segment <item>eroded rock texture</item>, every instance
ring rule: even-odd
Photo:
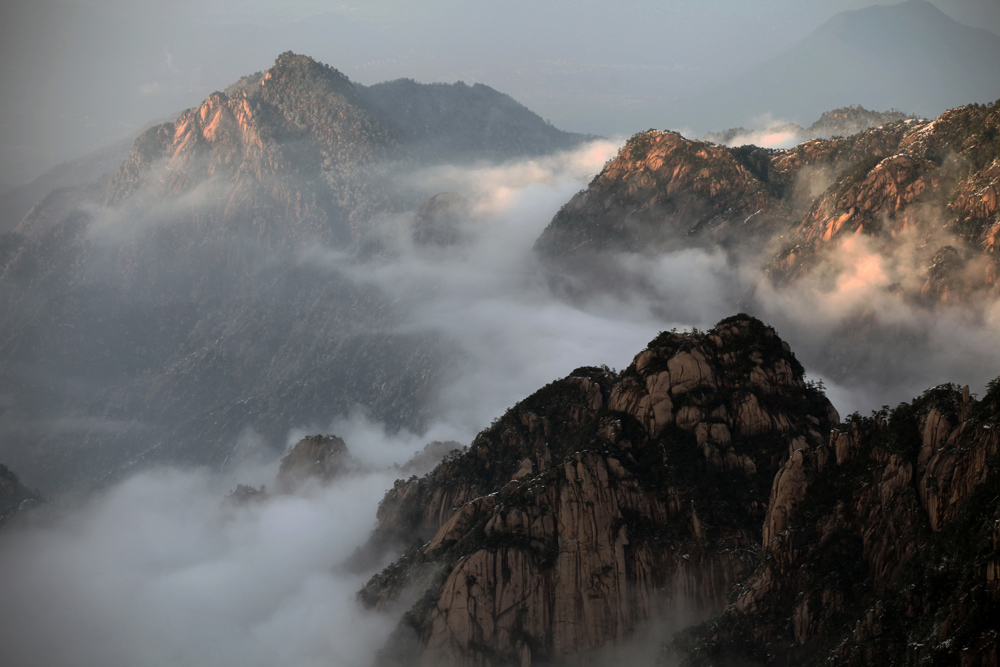
[[[802,381],[802,367],[773,330],[748,316],[735,316],[706,333],[662,333],[621,374],[600,368],[581,368],[513,407],[466,450],[455,453],[425,477],[398,481],[380,505],[376,541],[390,535],[413,544],[403,557],[370,580],[359,597],[373,607],[410,606],[400,627],[380,657],[388,664],[459,665],[535,664],[586,657],[591,650],[626,639],[663,606],[682,600],[692,608],[719,609],[730,587],[755,567],[759,553],[759,534],[773,477],[793,452],[820,447],[838,416],[820,391]]]
[[[870,665],[877,664],[997,666],[1000,588],[1000,381],[993,381],[984,400],[976,402],[953,385],[938,386],[912,402],[862,418],[854,414],[820,447],[807,446],[795,452],[775,477],[763,532],[764,557],[754,574],[736,588],[734,601],[720,617],[675,643],[689,665],[804,664]]]
[[[613,251],[660,252],[692,247],[720,247],[762,266],[771,280],[780,285],[804,278],[846,241],[862,239],[870,252],[907,265],[897,288],[909,299],[934,304],[961,301],[983,290],[995,296],[998,271],[998,207],[1000,182],[1000,103],[953,108],[934,120],[902,119],[846,137],[807,141],[789,150],[770,150],[749,146],[729,148],[687,139],[674,132],[650,131],[633,136],[595,179],[560,210],[537,241],[536,248],[552,262],[587,268],[595,255]]]

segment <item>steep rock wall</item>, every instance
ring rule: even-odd
[[[754,574],[736,588],[734,602],[717,618],[675,643],[690,665],[762,663],[784,665],[947,664],[998,665],[997,617],[1000,612],[1000,531],[1000,504],[996,495],[1000,474],[1000,382],[993,381],[985,399],[977,402],[951,384],[936,387],[911,403],[864,418],[852,414],[823,446],[801,448],[776,475],[763,532],[764,559]]]
[[[366,585],[360,599],[383,609],[399,603],[410,610],[381,659],[395,664],[456,665],[536,664],[585,657],[591,651],[626,639],[664,608],[681,601],[702,612],[720,607],[730,586],[753,568],[771,478],[792,452],[804,446],[818,446],[838,417],[821,393],[803,381],[801,367],[774,331],[752,318],[737,315],[705,333],[663,333],[620,374],[586,367],[530,396],[428,476],[398,482],[381,504],[375,540],[393,536],[412,545],[405,554]]]

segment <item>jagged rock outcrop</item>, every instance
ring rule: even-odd
[[[814,202],[772,264],[772,275],[787,282],[805,274],[827,246],[859,233],[873,237],[877,248],[887,254],[906,241],[908,247],[921,250],[917,254],[926,281],[922,285],[904,286],[935,302],[962,298],[978,289],[990,289],[996,285],[997,264],[992,239],[995,235],[997,203],[993,193],[1000,185],[995,164],[1000,156],[1000,103],[988,107],[972,106],[951,110],[933,121],[910,121],[859,135],[881,135],[890,141],[869,151],[857,146],[849,147],[851,166],[840,173],[833,185]],[[941,252],[950,247],[961,269],[944,276],[940,270]],[[807,144],[795,149],[804,152],[802,164],[817,164],[809,155],[817,148]],[[830,150],[843,151],[851,140],[832,140]],[[967,284],[954,280],[964,278]]]
[[[724,245],[731,239],[737,226],[741,235],[773,224],[780,202],[756,169],[769,166],[769,152],[751,147],[729,149],[709,143],[687,140],[678,133],[652,130],[633,136],[584,191],[574,196],[556,215],[536,242],[536,249],[552,258],[612,250],[638,251],[665,250],[688,245],[695,239],[700,243],[718,243]]]
[[[329,481],[340,475],[359,470],[360,464],[350,453],[344,440],[334,435],[320,435],[303,437],[281,461],[278,474],[278,481],[281,486],[288,488],[298,485],[309,479],[316,479],[322,481]]]
[[[674,643],[689,665],[767,664],[786,665],[946,664],[996,666],[1000,655],[997,620],[1000,616],[1000,498],[1000,379],[991,383],[983,400],[975,401],[952,384],[934,388],[912,402],[865,418],[852,414],[821,447],[808,446],[796,451],[775,477],[763,532],[764,557],[757,570],[734,590],[735,600],[722,615]]]
[[[4,465],[0,463],[0,527],[28,508],[34,506],[43,501],[41,494],[23,485],[16,474]]]
[[[417,212],[413,221],[413,238],[415,243],[422,245],[450,246],[461,242],[465,237],[467,232],[462,227],[462,223],[468,220],[470,212],[470,203],[463,197],[456,193],[447,192],[437,194],[425,202]]]
[[[829,252],[850,239],[865,238],[874,253],[904,264],[890,281],[908,299],[932,304],[960,301],[982,291],[995,296],[1000,254],[996,253],[998,200],[1000,183],[1000,102],[988,106],[972,105],[948,111],[933,121],[910,119],[894,122],[847,137],[808,141],[790,150],[768,150],[752,147],[726,148],[655,130],[633,136],[589,186],[563,207],[536,242],[536,249],[552,261],[587,267],[595,255],[606,251],[655,252],[695,246],[719,246],[743,258],[760,261],[754,254],[770,246],[762,265],[771,280],[781,285],[800,280],[826,261]]]
[[[802,380],[802,368],[774,331],[752,318],[737,315],[705,333],[662,333],[621,374],[600,368],[582,368],[522,401],[476,438],[468,450],[456,452],[425,477],[398,481],[380,505],[375,541],[392,536],[413,546],[395,563],[367,583],[359,597],[373,607],[412,606],[381,657],[386,663],[436,665],[536,664],[583,657],[606,644],[625,640],[665,604],[681,601],[702,611],[720,607],[730,586],[755,566],[767,494],[774,474],[796,449],[819,446],[838,417],[822,393]]]

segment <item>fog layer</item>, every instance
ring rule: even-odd
[[[815,379],[834,377],[837,349],[856,367],[857,357],[879,360],[868,373],[836,375],[830,393],[841,414],[907,398],[939,380],[982,383],[998,371],[982,363],[999,356],[996,306],[923,311],[894,298],[879,258],[863,246],[840,246],[830,265],[844,264],[831,283],[804,282],[793,288],[770,288],[751,264],[736,264],[719,251],[687,250],[659,256],[619,255],[613,271],[594,266],[596,290],[573,303],[554,296],[547,271],[530,248],[558,208],[618,150],[615,142],[595,142],[579,150],[546,158],[464,168],[438,167],[400,176],[415,190],[456,193],[465,201],[453,244],[416,243],[413,213],[374,220],[384,251],[365,261],[348,261],[343,252],[315,244],[298,258],[304,269],[377,290],[401,308],[397,333],[435,334],[449,340],[450,357],[430,428],[424,433],[388,432],[361,411],[329,415],[326,423],[301,425],[287,439],[318,431],[340,434],[357,457],[376,471],[240,507],[222,501],[236,483],[271,484],[277,462],[265,454],[222,475],[199,469],[159,469],[140,472],[73,507],[54,505],[0,536],[0,571],[14,574],[0,581],[0,662],[21,665],[213,664],[218,665],[368,665],[397,619],[362,611],[353,598],[364,579],[383,564],[372,562],[361,573],[342,566],[373,528],[377,503],[396,476],[384,466],[403,461],[428,440],[456,439],[463,444],[516,401],[577,366],[604,364],[622,369],[658,331],[676,327],[705,327],[745,306],[774,323]],[[876,310],[885,335],[853,340],[843,326],[862,307]],[[250,450],[267,452],[270,444],[246,433]]]

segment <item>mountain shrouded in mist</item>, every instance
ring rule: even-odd
[[[961,366],[980,384],[994,371],[977,363],[981,351],[995,348],[998,305],[998,226],[1000,143],[1000,103],[955,108],[932,121],[908,119],[846,137],[808,141],[785,151],[746,146],[731,148],[686,139],[675,132],[650,131],[633,136],[593,182],[564,206],[537,240],[536,248],[550,265],[552,284],[581,302],[598,293],[620,293],[631,289],[662,293],[648,276],[648,266],[687,253],[723,253],[734,272],[741,307],[777,323],[799,341],[800,354],[815,370],[839,382],[875,381],[923,373],[923,381],[911,381],[909,394],[928,384],[946,380],[935,359],[949,357],[943,368],[954,368],[955,349],[976,349]],[[929,333],[940,325],[940,338]],[[810,331],[799,339],[794,330]],[[916,356],[923,364],[908,363]]]
[[[767,115],[802,124],[828,110],[853,104],[879,109],[895,108],[925,116],[935,116],[949,108],[974,102],[987,103],[1000,97],[1000,35],[958,23],[925,0],[909,0],[896,5],[879,5],[837,14],[786,52],[759,65],[689,103],[691,108],[703,111],[697,123],[704,129],[746,124],[749,120]]]
[[[327,421],[358,406],[392,427],[421,427],[448,354],[432,336],[400,328],[407,306],[390,302],[377,287],[345,277],[357,253],[379,255],[381,228],[432,195],[400,177],[436,164],[427,154],[464,161],[575,145],[585,138],[558,131],[505,96],[485,88],[452,87],[437,107],[420,108],[416,116],[390,118],[340,73],[305,56],[285,52],[267,72],[245,78],[168,123],[151,128],[138,137],[121,166],[103,182],[51,192],[2,242],[0,369],[4,385],[3,457],[24,475],[45,484],[84,483],[143,461],[175,459],[217,465],[230,458],[248,428],[275,444],[283,441],[290,428]],[[420,96],[411,84],[400,94],[389,84],[376,96],[389,107],[397,95]],[[445,121],[428,130],[434,112],[460,127],[448,142]],[[537,141],[510,142],[529,127]],[[327,269],[324,253],[344,253]],[[421,136],[407,122],[433,134]]]

